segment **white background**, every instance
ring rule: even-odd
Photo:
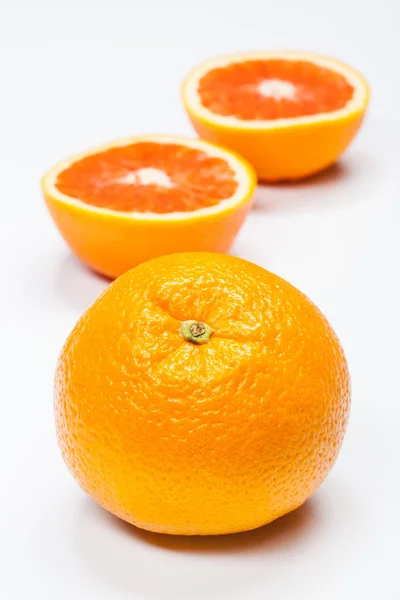
[[[0,0],[0,262],[1,266],[0,323],[0,451],[1,461],[0,528],[0,597],[5,600],[124,600],[264,600],[345,600],[385,598],[400,599],[400,583],[398,579],[400,418],[399,372],[400,304],[399,269],[400,180],[399,39],[399,1],[245,0],[140,0],[64,0]],[[246,534],[208,539],[186,539],[142,533],[109,516],[81,492],[64,467],[55,442],[52,409],[52,380],[57,354],[71,327],[107,283],[78,264],[64,245],[47,214],[40,195],[39,180],[46,168],[71,153],[116,137],[145,132],[192,134],[180,104],[179,85],[187,70],[202,59],[219,53],[272,48],[304,49],[334,55],[361,70],[371,82],[374,97],[364,129],[338,167],[299,185],[264,187],[257,192],[256,207],[244,227],[232,252],[273,270],[302,289],[322,308],[336,329],[347,352],[353,379],[353,409],[347,437],[338,464],[319,492],[303,508],[272,525]]]

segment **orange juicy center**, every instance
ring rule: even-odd
[[[198,90],[202,104],[214,113],[225,116],[232,116],[242,120],[271,120],[283,118],[293,118],[335,111],[344,107],[354,95],[354,89],[343,75],[305,60],[270,59],[272,60],[251,60],[213,69],[200,79]]]
[[[187,212],[215,205],[233,195],[238,185],[234,172],[223,159],[210,156],[203,151],[178,144],[165,144],[154,142],[141,142],[124,146],[116,147],[86,157],[76,162],[57,176],[56,187],[65,195],[78,199],[89,205],[125,212],[145,212],[158,213]]]

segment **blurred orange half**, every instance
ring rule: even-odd
[[[194,69],[185,80],[182,90],[183,101],[190,118],[200,137],[231,149],[245,157],[254,167],[260,179],[270,181],[299,179],[321,171],[336,161],[353,139],[361,124],[369,101],[369,87],[364,78],[352,68],[334,59],[309,53],[281,51],[248,53],[211,59]]]
[[[252,196],[256,183],[256,176],[251,166],[243,159],[224,149],[203,141],[172,136],[150,135],[130,138],[107,144],[74,156],[60,163],[48,172],[42,180],[42,189],[50,213],[60,232],[76,256],[93,269],[112,278],[145,261],[162,255],[188,251],[202,251],[227,252],[250,209]]]

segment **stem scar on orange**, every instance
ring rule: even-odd
[[[253,165],[260,179],[268,181],[293,180],[309,176],[320,171],[335,162],[348,146],[360,127],[369,101],[369,87],[364,78],[352,68],[334,59],[310,53],[276,51],[247,53],[210,59],[193,70],[185,80],[182,90],[183,102],[195,129],[202,138],[220,144],[241,154]]]
[[[228,252],[251,206],[256,177],[253,169],[245,160],[228,151],[206,142],[174,136],[148,135],[113,142],[67,159],[49,171],[42,181],[42,188],[49,211],[63,237],[76,255],[91,268],[111,278],[116,277],[140,263],[162,255],[186,251],[207,251]]]
[[[226,255],[207,253],[188,253],[163,257],[140,265],[115,281],[82,317],[68,339],[59,358],[55,383],[55,408],[58,439],[64,459],[80,486],[107,510],[138,527],[157,532],[191,535],[222,534],[252,529],[269,522],[302,505],[319,486],[334,463],[342,443],[349,414],[350,388],[348,369],[341,345],[324,316],[308,298],[281,278],[251,263]]]

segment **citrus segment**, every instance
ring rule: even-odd
[[[43,193],[51,215],[64,238],[76,255],[91,268],[109,277],[113,278],[142,262],[161,255],[185,251],[204,251],[227,252],[251,207],[252,194],[256,185],[256,176],[251,166],[243,159],[226,150],[206,142],[174,136],[161,136],[154,135],[137,137],[117,141],[72,157],[60,163],[48,172],[42,183]]]
[[[209,71],[199,81],[198,93],[204,106],[214,113],[227,116],[231,115],[242,120],[271,120],[285,118],[293,118],[334,111],[343,108],[353,96],[354,89],[344,76],[329,69],[303,60],[288,61],[277,59],[268,60],[251,60],[232,64]]]
[[[155,142],[143,142],[114,148],[82,158],[60,173],[55,186],[65,195],[76,198],[89,205],[125,212],[144,212],[157,213],[184,212],[215,205],[222,200],[232,197],[238,186],[233,169],[223,159],[210,156],[205,151],[177,144],[162,144]]]

